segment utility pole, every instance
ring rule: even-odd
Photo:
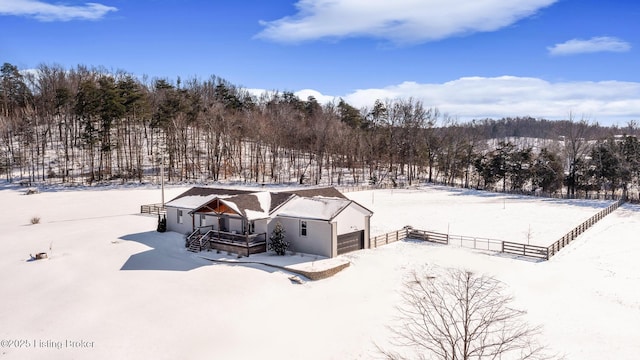
[[[162,154],[160,163],[161,171],[161,204],[164,209],[165,202],[164,185],[164,154]]]

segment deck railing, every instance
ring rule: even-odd
[[[266,233],[244,234],[240,234],[232,232],[228,232],[211,229],[204,234],[201,239],[206,243],[205,247],[212,249],[237,253],[239,255],[249,256],[254,253],[266,251]]]

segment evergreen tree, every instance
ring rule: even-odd
[[[549,193],[561,190],[564,173],[563,165],[561,159],[554,153],[545,148],[544,147],[534,161],[532,167],[532,185],[535,187],[541,187],[545,192]]]
[[[364,124],[363,118],[359,110],[347,103],[341,98],[337,106],[339,110],[340,120],[347,125],[352,128],[359,128],[363,127],[363,122]]]
[[[268,247],[270,251],[274,251],[278,255],[285,255],[290,243],[286,241],[285,234],[285,230],[280,222],[278,221],[275,226],[274,230],[272,232],[270,238],[269,246]]]
[[[166,217],[164,214],[162,218],[158,214],[158,221],[157,232],[162,232],[160,233],[166,232]]]

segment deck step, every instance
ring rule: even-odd
[[[202,246],[201,248],[200,239],[203,237],[201,236],[197,236],[192,239],[191,240],[187,249],[191,252],[197,253],[201,251],[202,251]]]

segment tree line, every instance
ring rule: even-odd
[[[322,104],[312,97],[301,99],[290,92],[267,92],[257,95],[218,77],[182,80],[138,78],[123,71],[115,72],[83,66],[67,69],[57,65],[41,65],[35,70],[23,71],[6,62],[0,69],[0,173],[9,181],[19,180],[34,183],[89,184],[111,181],[156,181],[164,168],[167,180],[173,182],[240,181],[257,183],[339,184],[368,183],[411,184],[424,181],[460,186],[517,191],[536,189],[553,193],[565,187],[570,195],[604,191],[625,191],[639,184],[637,129],[633,121],[625,128],[604,127],[582,120],[551,121],[529,118],[482,119],[463,123],[415,99],[378,100],[369,107],[358,109],[343,100]]]

